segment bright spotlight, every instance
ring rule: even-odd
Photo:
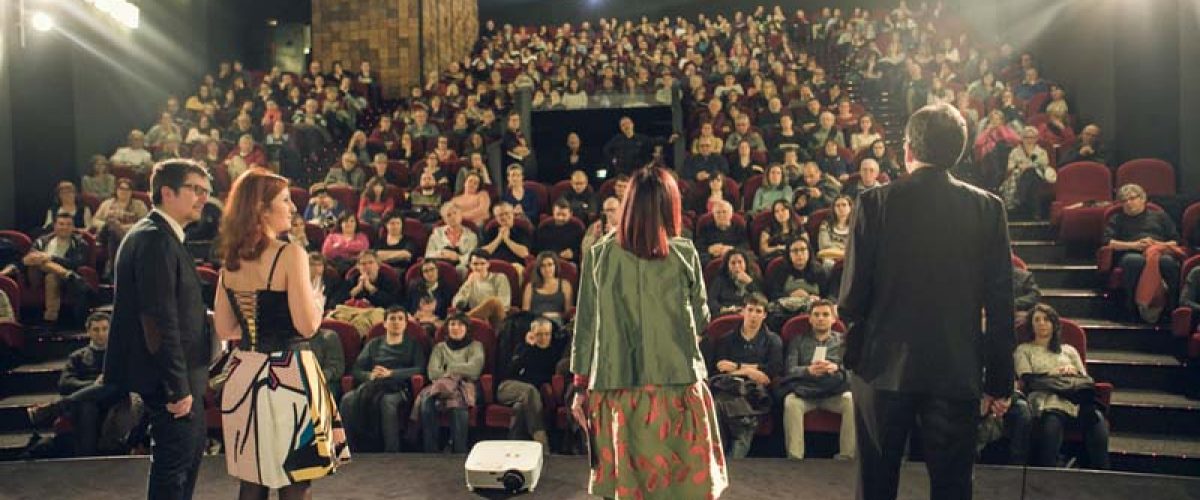
[[[55,24],[54,19],[44,12],[35,12],[30,19],[31,25],[35,30],[45,32],[54,28]]]

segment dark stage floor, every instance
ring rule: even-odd
[[[978,467],[976,474],[976,500],[1058,499],[1143,499],[1147,500],[1200,499],[1200,479],[1167,476],[993,467]],[[480,498],[465,489],[462,470],[463,456],[406,454],[402,455],[360,455],[338,475],[316,482],[314,498],[344,500],[391,498],[446,500]],[[0,463],[0,499],[50,500],[55,499],[144,499],[143,486],[149,462],[145,457]],[[853,463],[824,460],[790,461],[779,459],[748,459],[730,463],[731,486],[722,499],[800,499],[853,498]],[[586,461],[583,457],[551,456],[537,492],[520,497],[555,499],[589,498],[585,492]],[[236,494],[236,482],[225,474],[223,457],[205,457],[196,499],[233,499]],[[900,498],[927,498],[925,473],[922,464],[908,464],[905,468]]]

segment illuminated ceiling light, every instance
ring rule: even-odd
[[[136,29],[140,24],[140,9],[135,5],[126,0],[84,0],[91,4],[98,10],[106,14],[123,26],[129,29]]]
[[[45,32],[54,28],[55,22],[53,18],[44,12],[36,12],[31,16],[30,21],[31,25],[35,30]]]
[[[266,20],[266,24],[271,27],[275,27],[279,25],[278,19],[274,18],[270,18]]]

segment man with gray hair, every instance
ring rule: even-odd
[[[868,189],[880,186],[885,184],[880,178],[881,170],[878,161],[872,158],[864,158],[859,165],[859,175],[857,179],[850,179],[843,188],[842,193],[852,197],[856,202],[860,194]]]
[[[553,336],[554,324],[548,319],[540,316],[532,320],[522,342],[515,347],[512,356],[502,368],[505,378],[498,386],[496,396],[498,403],[513,407],[515,417],[510,422],[509,434],[512,439],[530,438],[542,444],[544,453],[549,453],[549,444],[544,421],[543,404],[540,387],[550,382],[564,347],[561,342],[555,342]]]
[[[1178,246],[1179,234],[1173,222],[1166,213],[1147,209],[1147,196],[1143,188],[1135,184],[1125,184],[1119,188],[1117,195],[1123,209],[1117,212],[1107,221],[1103,236],[1103,244],[1112,248],[1114,267],[1123,268],[1122,290],[1133,303],[1142,319],[1149,323],[1156,323],[1163,310],[1172,311],[1179,295],[1180,263],[1183,255]],[[1161,280],[1141,283],[1142,273],[1151,271],[1150,267],[1154,262],[1158,263],[1156,271]],[[1165,297],[1160,295],[1165,288]]]
[[[727,201],[721,200],[714,203],[712,209],[712,222],[699,225],[696,232],[695,245],[699,251],[702,263],[707,264],[710,260],[722,257],[731,249],[738,248],[749,251],[749,247],[744,224],[735,224],[733,220],[733,206]]]

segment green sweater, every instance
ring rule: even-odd
[[[389,345],[386,341],[386,336],[381,336],[370,341],[357,358],[353,370],[353,377],[357,383],[362,383],[368,380],[373,367],[378,365],[392,370],[391,378],[400,381],[407,379],[414,375],[423,373],[426,362],[426,356],[423,349],[417,342],[404,338],[399,344]]]
[[[470,380],[478,380],[484,368],[485,354],[482,344],[478,341],[473,341],[467,346],[458,350],[450,349],[446,342],[438,343],[433,349],[428,364],[428,373],[430,380],[436,380],[448,374],[459,374]]]
[[[708,377],[698,346],[698,340],[710,318],[699,255],[690,240],[676,237],[670,241],[667,259],[645,260],[621,248],[610,232],[583,255],[575,329],[572,341],[571,368],[572,373],[590,376],[589,389],[604,390],[637,387],[648,385],[688,385]]]

